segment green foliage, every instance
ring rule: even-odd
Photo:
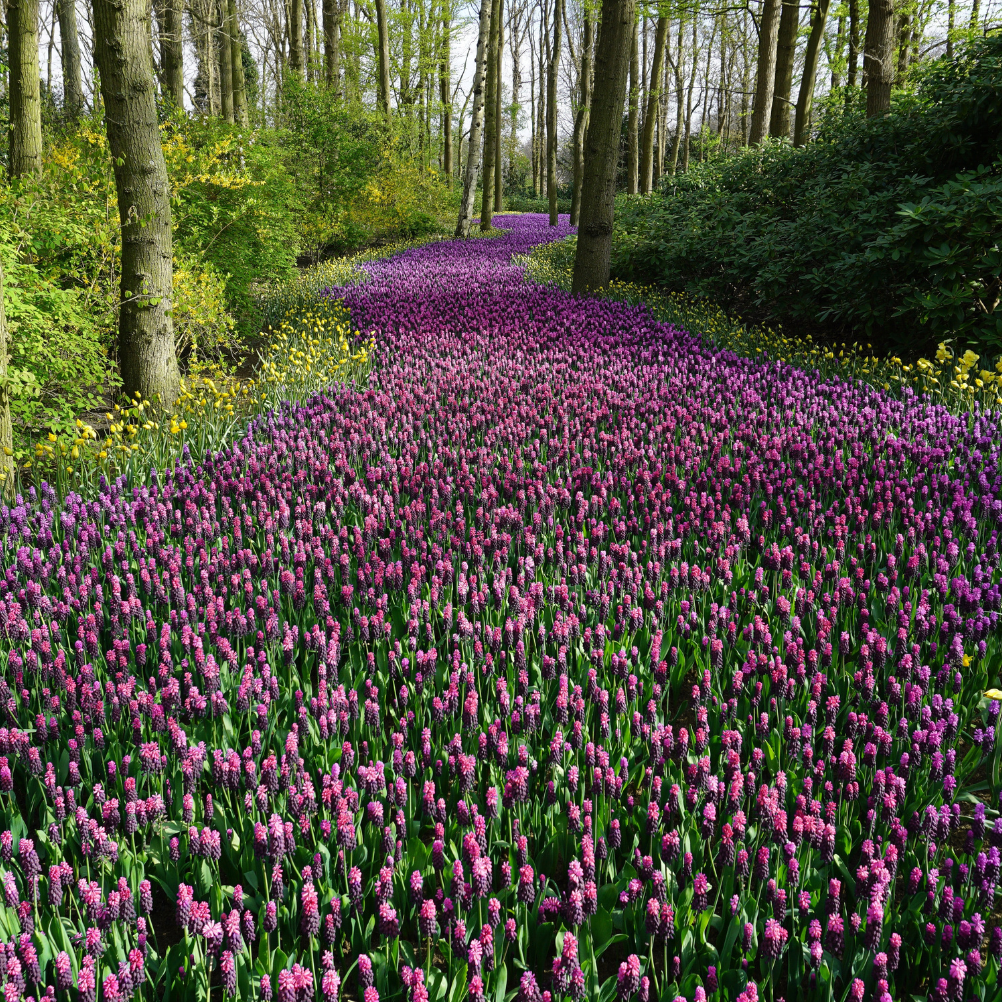
[[[998,138],[1002,130],[1002,38],[977,39],[952,61],[936,60],[918,77],[914,94],[904,95],[886,117],[869,120],[854,112],[824,115],[817,141],[799,150],[777,143],[695,165],[667,181],[653,198],[625,198],[619,215],[612,270],[619,277],[703,295],[754,320],[783,323],[798,329],[822,328],[838,339],[854,338],[913,356],[946,337],[992,351],[1002,345],[999,311],[999,235],[1002,230],[1002,170]]]

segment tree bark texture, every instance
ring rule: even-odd
[[[218,44],[221,110],[221,116],[228,122],[234,122],[232,48],[230,42],[230,25],[228,0],[219,0],[218,7],[218,28],[216,39]]]
[[[561,29],[563,17],[564,0],[554,0],[553,29],[552,44],[547,80],[546,134],[547,141],[546,156],[546,169],[547,191],[549,206],[549,221],[551,226],[556,226],[558,222],[557,189],[557,93],[561,47]]]
[[[867,94],[866,111],[868,117],[883,115],[889,111],[891,90],[894,79],[894,50],[896,21],[893,0],[870,0],[864,47],[864,67]]]
[[[441,18],[440,61],[439,66],[440,100],[442,107],[443,169],[447,183],[451,188],[453,165],[451,78],[450,49],[451,19],[449,6],[450,0],[442,0]]]
[[[84,98],[83,91],[80,47],[76,13],[75,0],[59,0],[57,7],[60,30],[64,112],[71,120],[76,119],[82,110]]]
[[[795,52],[799,21],[799,4],[794,0],[783,0],[777,39],[777,50],[774,91],[769,130],[769,135],[774,138],[789,138],[791,118],[791,99]]]
[[[326,84],[333,92],[335,96],[340,96],[340,31],[341,11],[340,0],[323,0],[322,9],[322,26],[324,38],[324,67]]]
[[[468,237],[470,232],[481,156],[481,148],[484,114],[484,81],[491,20],[492,0],[481,0],[477,49],[473,85],[473,104],[464,179],[463,194],[455,233],[457,237]]]
[[[859,52],[859,13],[858,0],[849,0],[849,45],[847,75],[847,85],[850,89],[857,85],[857,79]],[[851,91],[846,94],[846,101],[850,101]]]
[[[633,27],[636,17],[635,0],[603,0],[599,35],[595,58],[596,77],[603,85],[593,94],[591,119],[588,129],[581,211],[572,287],[574,293],[581,294],[608,286],[610,274],[612,233],[614,220],[614,201],[623,108],[626,92]]]
[[[390,63],[388,33],[385,0],[375,0],[378,54],[377,102],[381,113],[388,129],[390,125],[390,110],[389,106],[390,90]]]
[[[289,66],[292,71],[301,73],[304,69],[303,10],[303,0],[290,0],[289,7]],[[378,20],[378,10],[381,0],[377,0],[377,22]]]
[[[666,37],[670,27],[667,15],[659,15],[655,31],[653,58],[648,90],[647,105],[644,117],[640,147],[639,186],[642,193],[649,193],[652,189],[654,134],[661,94]]]
[[[495,125],[493,209],[495,213],[502,211],[503,181],[503,144],[502,140],[503,130],[503,56],[505,40],[504,35],[504,0],[499,0],[498,9],[498,41],[496,53]]]
[[[804,67],[797,101],[794,140],[794,146],[802,146],[808,141],[813,98],[818,65],[829,8],[830,0],[818,0],[811,26],[805,53]]]
[[[121,301],[119,321],[119,360],[125,394],[158,401],[165,406],[173,404],[179,390],[179,374],[171,316],[172,280],[172,246],[170,192],[160,135],[150,43],[150,0],[94,0],[95,58],[100,74],[109,146],[113,161],[122,233],[121,272]]]
[[[501,9],[501,0],[492,0],[486,62],[484,131],[483,152],[483,171],[480,226],[483,231],[492,228],[494,179],[496,163],[496,146],[498,135],[497,108],[498,69],[497,56],[499,37],[499,24]]]
[[[243,47],[241,39],[237,6],[237,0],[226,0],[228,9],[227,31],[231,54],[233,119],[236,124],[246,127],[249,123],[245,76],[243,62]]]
[[[639,185],[639,111],[640,89],[640,67],[638,38],[639,34],[639,24],[635,22],[632,37],[629,77],[628,106],[628,118],[627,185],[629,194],[637,194]]]
[[[773,104],[781,0],[765,0],[760,27],[755,95],[749,139],[749,145],[758,145],[765,139]]]
[[[0,493],[5,501],[11,501],[14,495],[14,477],[12,424],[10,406],[8,336],[3,297],[3,263],[0,259]]]
[[[574,154],[574,185],[570,223],[577,226],[579,221],[584,169],[584,154],[587,130],[589,126],[592,83],[592,63],[593,27],[588,7],[586,3],[583,7],[583,36],[582,41],[579,104],[575,117],[573,144]]]
[[[39,14],[39,0],[8,0],[7,17],[9,65],[9,101],[10,105],[8,159],[9,177],[13,180],[27,175],[40,173],[42,166],[42,145],[38,22]]]

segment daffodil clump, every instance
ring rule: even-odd
[[[21,467],[22,478],[34,481],[48,480],[61,497],[69,491],[87,492],[101,483],[124,474],[129,479],[145,477],[151,468],[163,469],[174,462],[187,446],[192,456],[200,456],[232,439],[250,418],[286,400],[300,401],[335,382],[366,380],[374,342],[353,330],[348,310],[341,299],[319,298],[308,306],[294,307],[265,332],[253,378],[242,378],[211,367],[185,377],[175,406],[166,411],[157,401],[138,398],[114,404],[101,422],[77,420],[73,435],[48,434],[35,444],[33,456]],[[326,280],[316,286],[319,290],[334,283],[335,269],[325,265],[319,267]]]
[[[979,367],[986,360],[968,348],[961,356],[947,341],[940,344],[933,360],[922,358],[911,364],[896,356],[876,356],[871,345],[858,342],[827,345],[816,342],[809,336],[788,337],[779,329],[747,325],[704,298],[614,279],[603,295],[614,300],[647,305],[657,319],[706,338],[712,345],[749,357],[768,358],[819,373],[826,378],[858,379],[888,391],[902,391],[907,388],[918,394],[926,394],[955,413],[969,411],[976,402],[983,408],[1002,408],[1002,356],[989,363],[990,368]],[[542,245],[517,260],[533,282],[569,290],[572,283],[574,237],[562,242]]]

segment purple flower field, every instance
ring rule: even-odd
[[[981,694],[999,683],[1000,425],[994,414],[957,417],[919,402],[712,350],[633,307],[528,285],[510,257],[570,231],[531,216],[503,218],[504,238],[436,243],[366,266],[370,281],[341,291],[359,331],[375,333],[377,361],[367,389],[349,385],[259,419],[222,454],[184,459],[144,485],[111,484],[93,501],[42,492],[1,511],[0,872],[0,978],[6,1000],[244,999],[445,1002],[796,1000],[998,1000],[1002,921],[997,895],[1002,844],[995,702]]]

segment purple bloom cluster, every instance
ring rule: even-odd
[[[369,281],[342,294],[360,331],[377,334],[377,363],[368,387],[344,386],[257,419],[225,452],[182,460],[144,485],[108,484],[94,500],[42,491],[0,510],[0,661],[0,874],[8,912],[0,975],[8,1002],[75,990],[81,1000],[155,998],[160,990],[301,1002],[351,991],[357,1000],[503,997],[543,1002],[602,998],[758,1000],[761,987],[862,999],[989,997],[1002,957],[997,898],[1002,830],[996,795],[998,702],[981,698],[998,680],[1000,426],[991,414],[956,417],[921,402],[714,350],[632,306],[528,286],[510,256],[568,231],[532,217],[510,217],[504,238],[430,245],[368,266]]]

